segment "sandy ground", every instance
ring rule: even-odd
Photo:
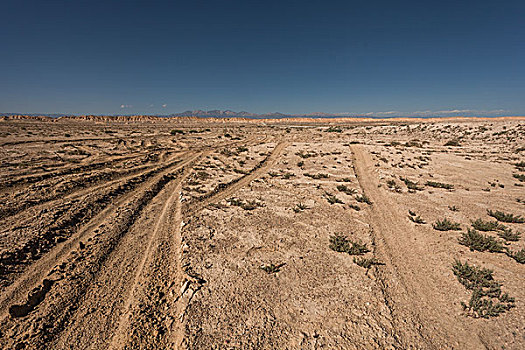
[[[349,123],[334,125],[195,122],[143,122],[49,121],[23,120],[0,120],[0,349],[525,349],[525,265],[518,252],[525,253],[525,223],[499,222],[511,233],[521,232],[516,241],[503,238],[501,229],[481,232],[501,246],[500,252],[479,251],[459,243],[475,221],[497,222],[488,211],[499,211],[525,217],[525,120],[501,120]],[[452,270],[455,260],[490,269],[502,290],[514,299],[509,308],[483,318],[463,306],[474,294],[460,283]],[[331,249],[331,240],[338,235],[367,247],[359,256]],[[460,225],[457,230],[435,230],[434,223],[445,218]],[[356,263],[363,259],[377,264],[364,267]]]

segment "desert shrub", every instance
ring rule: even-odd
[[[505,226],[501,224],[496,221],[484,221],[481,219],[477,219],[476,221],[472,222],[472,226],[475,230],[482,231],[494,231],[501,230],[505,229]]]
[[[242,209],[247,210],[253,210],[257,208],[262,206],[262,204],[254,200],[252,201],[248,201],[242,204],[241,207]]]
[[[419,216],[414,214],[415,215],[410,215],[408,216],[411,221],[418,224],[424,224],[427,222]]]
[[[517,179],[521,182],[525,182],[525,174],[515,174],[517,173],[513,174],[513,177]]]
[[[501,283],[494,280],[492,270],[484,268],[480,268],[470,265],[466,262],[462,263],[457,259],[452,268],[454,274],[462,285],[468,290],[472,291],[472,295],[468,303],[461,303],[468,315],[477,318],[481,317],[483,318],[496,317],[515,306],[515,300],[506,293],[501,292]]]
[[[235,152],[228,149],[223,149],[220,151],[220,155],[221,154],[227,157],[233,156],[238,154],[236,153]]]
[[[307,152],[301,151],[296,153],[294,153],[298,156],[304,159],[306,159],[312,157],[316,157],[317,155],[317,153],[313,152]]]
[[[356,193],[358,191],[352,188],[348,188],[347,186],[343,185],[338,185],[337,188],[337,190],[344,193],[348,195],[352,195]]]
[[[170,131],[170,133],[171,135],[184,134],[184,131],[182,130],[174,129]]]
[[[372,203],[370,199],[364,194],[363,194],[359,196],[356,196],[356,200],[361,203],[365,203],[369,205],[372,205]]]
[[[414,147],[421,148],[423,147],[420,141],[418,140],[411,140],[405,143],[406,148],[407,147]]]
[[[423,190],[423,186],[422,188],[418,183],[412,181],[407,178],[402,178],[404,177],[400,178],[405,184],[409,190],[415,190],[413,191],[419,190]]]
[[[251,201],[245,201],[235,198],[231,198],[227,200],[230,204],[231,205],[240,207],[245,210],[250,211],[263,206],[263,204],[255,200]]]
[[[351,242],[351,246],[348,252],[347,250],[347,253],[351,255],[362,255],[370,251],[366,246],[367,245],[360,243],[362,242]]]
[[[507,241],[517,241],[520,239],[521,235],[521,233],[519,232],[513,232],[512,229],[508,228],[505,228],[498,232],[498,236],[502,238]]]
[[[446,146],[460,146],[460,143],[458,139],[453,139],[448,141],[443,145]]]
[[[329,248],[337,252],[346,252],[349,250],[350,246],[350,241],[343,235],[337,234],[330,237],[330,241]]]
[[[455,187],[451,184],[448,184],[439,182],[431,181],[427,181],[425,184],[425,185],[436,188],[440,188],[449,189],[449,190],[454,188]]]
[[[455,212],[459,211],[459,207],[458,209],[455,205],[451,206],[448,206],[448,209]]]
[[[248,148],[247,148],[243,146],[240,146],[239,148],[238,146],[236,150],[237,152],[238,153],[248,152]]]
[[[506,253],[508,256],[512,258],[516,261],[521,264],[525,264],[525,249],[521,249],[521,250],[514,252],[507,250]]]
[[[347,238],[343,235],[337,234],[330,237],[330,241],[329,248],[337,252],[343,252],[347,253],[351,255],[362,255],[370,251],[365,245],[360,242],[352,241]]]
[[[326,128],[326,132],[334,132],[341,133],[343,131],[340,127],[336,127],[330,126],[327,130]]]
[[[517,163],[514,163],[514,166],[519,170],[524,171],[525,169],[525,161],[521,161]]]
[[[461,229],[460,224],[455,222],[453,222],[447,218],[445,218],[441,220],[437,220],[433,225],[432,223],[433,228],[440,231],[459,230]]]
[[[344,202],[336,197],[335,195],[329,194],[327,192],[326,196],[327,200],[330,204],[344,204]]]
[[[486,251],[493,252],[503,252],[504,248],[502,244],[497,240],[493,237],[479,233],[479,232],[473,229],[468,229],[467,233],[463,232],[461,237],[458,239],[459,243],[463,245],[468,247],[472,251],[478,251],[482,252]]]
[[[357,210],[355,211],[360,211],[361,209],[358,205],[352,204],[351,204],[348,206],[352,209]]]
[[[293,209],[295,213],[298,213],[307,209],[309,208],[305,205],[301,203],[298,203]]]
[[[299,161],[297,164],[298,167],[303,167],[304,165],[304,161]]]
[[[329,175],[324,173],[320,173],[314,174],[305,173],[304,176],[309,177],[313,179],[322,179],[329,178]]]
[[[357,265],[367,269],[374,265],[386,265],[374,258],[366,258],[362,257],[364,258],[354,258],[353,261]]]
[[[280,272],[281,268],[285,265],[285,263],[281,263],[276,265],[272,263],[268,265],[263,265],[259,268],[261,269],[269,274]]]
[[[522,216],[516,215],[509,213],[505,213],[501,211],[496,211],[488,210],[487,212],[489,216],[494,217],[496,220],[507,223],[524,223],[525,221],[525,220]]]

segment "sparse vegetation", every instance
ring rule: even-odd
[[[305,205],[301,203],[298,203],[293,209],[294,212],[297,213],[301,212],[309,208]]]
[[[458,139],[453,139],[448,141],[443,145],[446,146],[461,146],[460,143]]]
[[[409,190],[416,191],[424,190],[422,189],[424,188],[417,183],[412,181],[407,178],[402,178],[404,177],[400,178],[405,184]]]
[[[369,205],[372,205],[372,203],[370,199],[364,194],[360,195],[355,197],[355,198],[358,202],[363,203],[365,203]]]
[[[450,190],[454,188],[455,187],[451,184],[449,184],[433,181],[427,181],[425,184],[425,185],[436,188],[441,188]]]
[[[339,127],[330,126],[327,130],[326,128],[326,132],[334,132],[341,133],[343,130]]]
[[[313,179],[324,179],[329,178],[329,175],[324,173],[320,173],[314,174],[305,173],[304,176],[309,177]]]
[[[521,249],[521,250],[514,252],[510,251],[512,250],[507,250],[506,253],[508,256],[512,258],[517,262],[521,264],[525,264],[525,249]]]
[[[349,206],[352,210],[353,209],[357,211],[360,211],[361,209],[358,205],[354,204],[349,204]]]
[[[516,215],[509,213],[505,213],[501,211],[496,211],[488,210],[487,212],[489,216],[493,217],[497,220],[501,222],[510,223],[524,223],[525,221],[525,220],[522,216]]]
[[[263,204],[255,200],[251,201],[245,201],[235,198],[231,198],[227,200],[232,206],[236,206],[240,207],[245,210],[250,211],[263,206]]]
[[[259,268],[269,274],[274,274],[280,272],[281,268],[286,265],[284,264],[286,263],[281,263],[276,265],[273,263],[267,265],[263,265]]]
[[[525,182],[525,174],[519,174],[515,173],[514,172],[513,177],[517,179],[521,182]]]
[[[501,224],[496,221],[484,221],[481,219],[477,219],[476,221],[472,222],[472,226],[475,230],[482,231],[496,231],[505,229],[505,226]]]
[[[366,245],[362,243],[357,241],[353,241],[349,240],[345,235],[337,234],[330,237],[330,243],[329,248],[337,252],[342,252],[347,253],[350,255],[363,255],[370,251],[366,246]]]
[[[361,257],[363,258],[354,258],[353,261],[357,265],[367,269],[371,268],[374,265],[386,265],[375,258],[367,258]]]
[[[426,224],[426,221],[414,212],[409,210],[409,216],[408,216],[411,221],[417,224]]]
[[[331,204],[343,204],[345,203],[334,195],[327,193],[326,194],[327,201]]]
[[[467,232],[462,233],[462,236],[458,239],[459,243],[463,245],[468,247],[472,251],[478,251],[482,252],[486,251],[499,253],[504,251],[504,248],[502,244],[492,236],[484,235],[473,229],[469,228]]]
[[[344,193],[348,195],[352,195],[356,193],[357,191],[358,190],[351,188],[346,187],[348,186],[342,185],[338,185],[337,188],[337,190]]]
[[[435,230],[443,231],[456,230],[460,230],[461,228],[459,223],[453,222],[447,218],[445,218],[441,220],[438,220],[433,224],[432,225]]]
[[[468,303],[462,302],[463,309],[467,312],[467,315],[477,318],[483,318],[496,317],[515,306],[515,300],[506,293],[501,292],[501,284],[493,279],[493,271],[485,268],[480,268],[468,264],[468,262],[463,263],[458,260],[456,260],[452,268],[454,274],[462,285],[468,290],[472,291],[472,296]]]
[[[514,165],[517,169],[521,171],[525,171],[525,161],[521,161],[517,163],[514,163]]]
[[[505,228],[503,229],[497,233],[499,237],[503,238],[506,241],[517,241],[520,239],[521,235],[521,233],[512,231],[513,230],[509,228]]]

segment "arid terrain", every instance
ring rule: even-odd
[[[96,118],[13,118],[0,119],[0,349],[525,349],[525,118],[396,120],[264,121],[198,119]]]

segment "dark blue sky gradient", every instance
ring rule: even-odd
[[[45,1],[5,0],[0,2],[0,112],[100,114],[169,113],[191,109],[229,109],[256,112],[308,113],[313,112],[347,113],[388,112],[407,115],[419,111],[465,110],[462,114],[525,115],[525,1],[195,1]]]

